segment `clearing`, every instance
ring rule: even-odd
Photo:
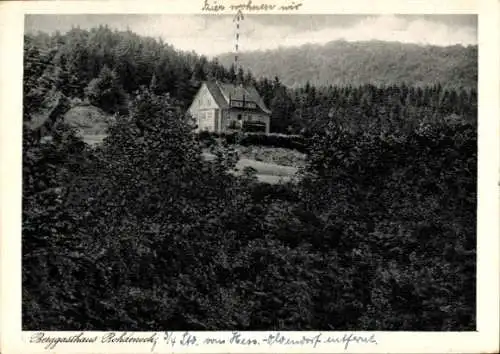
[[[290,166],[285,166],[272,163],[263,162],[245,158],[240,158],[236,165],[235,172],[237,174],[241,174],[245,168],[249,167],[256,170],[256,176],[259,181],[274,184],[291,181],[296,174],[298,170],[298,168]],[[214,159],[215,155],[208,153],[203,153],[204,157],[208,160]]]

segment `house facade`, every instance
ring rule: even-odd
[[[238,131],[242,130],[247,131],[269,133],[270,129],[270,120],[271,112],[265,105],[261,97],[253,86],[247,86],[224,83],[216,81],[207,81],[202,84],[191,105],[188,110],[189,114],[197,121],[197,131],[225,132]]]

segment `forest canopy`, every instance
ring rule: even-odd
[[[248,68],[258,77],[270,77],[279,76],[285,85],[292,87],[304,86],[308,81],[315,86],[342,85],[352,85],[356,86],[364,84],[383,85],[397,85],[405,83],[410,85],[423,87],[439,83],[454,88],[477,88],[478,60],[478,47],[455,45],[446,47],[374,40],[357,42],[333,41],[320,46],[311,44],[294,47],[263,51],[254,51],[242,53],[239,59],[244,67]],[[232,54],[220,55],[220,62],[225,65],[232,63]]]

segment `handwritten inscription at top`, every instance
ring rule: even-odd
[[[226,10],[241,11],[253,11],[257,12],[260,11],[279,10],[284,11],[293,10],[297,10],[304,4],[301,2],[297,2],[293,1],[280,5],[265,3],[255,4],[250,0],[246,2],[238,4],[234,4],[227,6],[216,1],[208,2],[208,0],[204,0],[202,11],[211,12],[221,12]]]

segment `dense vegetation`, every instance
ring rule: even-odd
[[[298,133],[309,135],[313,132],[324,129],[324,123],[329,121],[326,117],[336,121],[336,124],[350,130],[364,130],[379,131],[398,130],[409,131],[415,129],[419,122],[433,122],[447,120],[464,120],[473,123],[477,120],[477,91],[473,89],[463,89],[445,88],[439,82],[423,88],[405,85],[377,86],[368,84],[357,86],[349,85],[341,87],[330,86],[317,88],[308,84],[304,86],[293,90],[285,89],[277,78],[272,81],[264,79],[259,82],[259,87],[264,99],[272,109],[271,130],[275,132],[288,133]]]
[[[25,50],[23,165],[23,329],[28,330],[309,330],[471,330],[475,328],[475,289],[476,239],[475,226],[477,153],[476,96],[474,89],[454,90],[437,85],[420,89],[406,85],[390,86],[304,87],[292,92],[276,79],[256,82],[263,95],[276,109],[283,108],[281,128],[301,132],[301,138],[249,138],[252,144],[299,139],[307,155],[299,184],[268,185],[257,182],[251,172],[238,176],[229,173],[237,159],[231,140],[208,136],[215,159],[208,162],[201,157],[207,141],[193,134],[194,124],[184,112],[199,79],[213,74],[223,80],[235,80],[233,73],[214,62],[203,64],[203,57],[177,52],[165,44],[129,33],[117,33],[103,27],[89,32],[76,29],[67,34],[27,36]],[[70,105],[64,100],[85,99],[116,115],[103,144],[94,148],[84,144],[60,118]],[[43,135],[30,119],[46,105],[52,108]],[[289,118],[302,109],[298,122]]]
[[[242,64],[258,77],[280,77],[287,86],[304,86],[308,81],[315,86],[342,85],[362,85],[368,83],[376,85],[389,85],[405,83],[418,86],[432,85],[437,81],[455,88],[464,87],[468,88],[477,86],[478,50],[477,46],[464,47],[459,45],[446,47],[417,45],[394,42],[373,41],[359,42],[333,41],[323,45],[312,45],[263,51],[245,52],[240,55]],[[220,63],[228,65],[234,60],[232,55],[228,54],[220,57]]]

